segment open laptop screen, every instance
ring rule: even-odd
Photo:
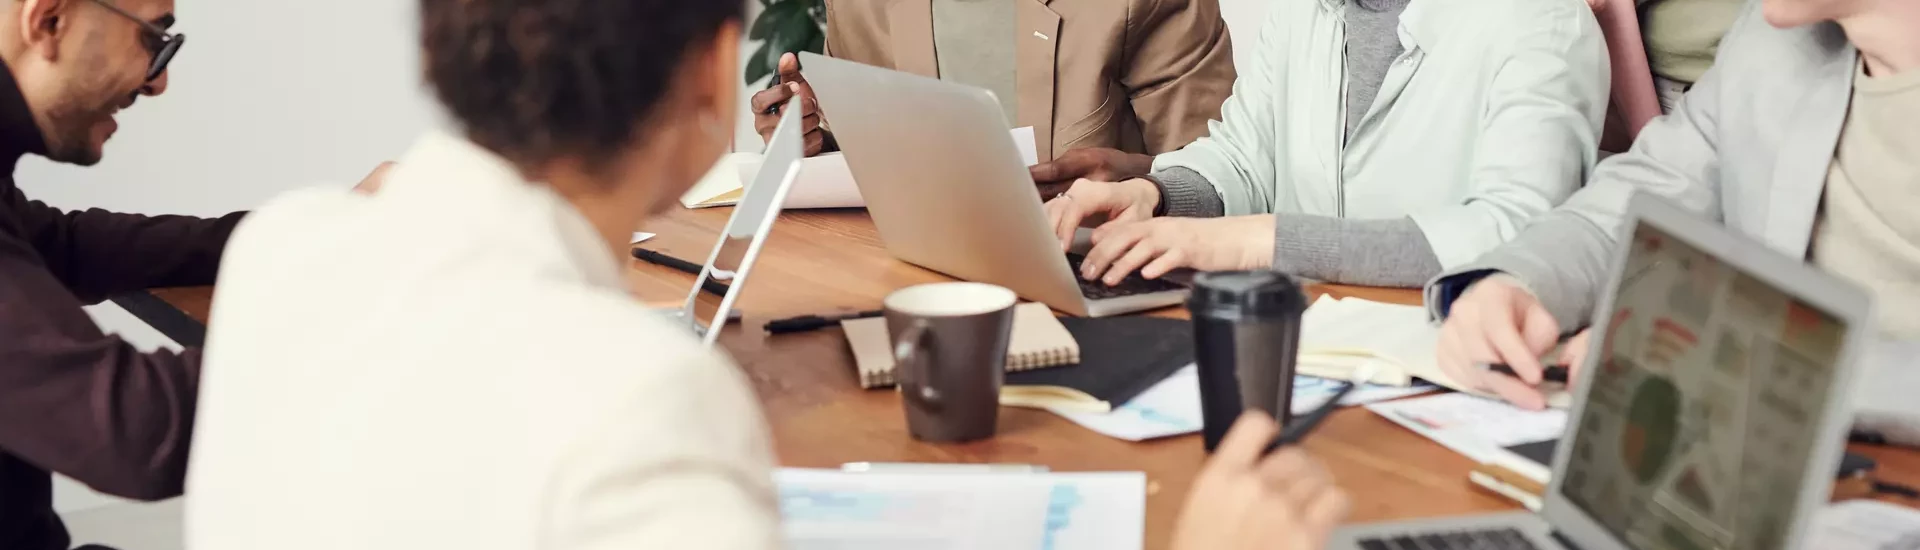
[[[1840,316],[1813,308],[1782,290],[1738,270],[1648,224],[1640,223],[1635,231],[1601,349],[1598,366],[1566,467],[1562,493],[1635,550],[1736,548],[1766,550],[1782,548],[1815,447],[1848,328]]]

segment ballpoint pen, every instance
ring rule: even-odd
[[[1543,381],[1566,384],[1570,375],[1569,367],[1565,365],[1545,365],[1542,374]],[[1486,367],[1491,372],[1519,378],[1518,374],[1508,364],[1491,364]]]
[[[772,334],[784,334],[810,331],[831,326],[845,320],[878,317],[884,314],[883,310],[869,310],[850,313],[833,315],[805,315],[774,320],[765,324],[765,330]]]
[[[1302,441],[1336,409],[1341,406],[1341,401],[1353,391],[1376,375],[1379,367],[1370,363],[1362,366],[1346,384],[1323,404],[1306,414],[1287,423],[1276,438],[1266,446],[1262,454],[1270,454],[1282,447],[1296,445]]]
[[[632,254],[636,259],[693,275],[698,277],[702,270],[702,266],[662,253],[637,247],[632,249]],[[725,297],[730,286],[708,277],[702,285],[702,291],[718,296]]]

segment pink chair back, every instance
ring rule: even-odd
[[[1602,151],[1623,152],[1631,145],[1641,128],[1662,112],[1647,55],[1634,0],[1588,0],[1602,29],[1609,52],[1611,67],[1611,100],[1601,144]]]

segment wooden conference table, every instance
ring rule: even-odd
[[[1165,548],[1190,484],[1205,458],[1198,435],[1135,444],[1099,435],[1044,411],[1003,407],[997,437],[968,444],[923,444],[906,433],[900,398],[893,390],[861,390],[842,333],[836,329],[769,337],[760,327],[766,320],[797,315],[876,309],[891,290],[950,278],[897,261],[887,254],[865,211],[795,211],[781,215],[737,306],[746,320],[725,330],[719,342],[746,371],[762,401],[782,466],[835,467],[848,462],[1026,463],[1044,465],[1058,471],[1143,470],[1149,478],[1146,526],[1147,549]],[[1473,486],[1466,478],[1474,462],[1358,407],[1338,411],[1304,446],[1322,461],[1354,499],[1351,521],[1357,522],[1513,510],[1519,506]],[[645,231],[659,234],[644,246],[681,258],[704,260],[731,210],[677,210],[652,222]],[[651,302],[674,303],[683,299],[694,278],[684,273],[635,261],[629,273],[634,292]],[[1920,452],[1856,445],[1852,449],[1879,459],[1882,478],[1914,483],[1920,480]],[[1401,303],[1418,303],[1417,291],[1324,285],[1309,291]],[[209,288],[156,290],[155,294],[203,322],[210,302]],[[1168,308],[1153,315],[1184,317],[1179,308]],[[634,361],[644,361],[645,350],[636,350]]]

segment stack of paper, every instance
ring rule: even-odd
[[[1336,379],[1348,379],[1361,365],[1372,363],[1379,367],[1371,383],[1392,386],[1408,386],[1417,379],[1460,391],[1485,394],[1482,390],[1466,386],[1452,379],[1439,367],[1436,354],[1440,328],[1430,321],[1424,307],[1383,303],[1356,298],[1338,299],[1323,295],[1303,315],[1298,373]],[[1548,404],[1557,408],[1567,408],[1571,396],[1561,387],[1549,387]]]
[[[1911,446],[1920,446],[1920,401],[1913,398],[1913,390],[1920,387],[1920,341],[1881,340],[1877,342],[1864,354],[1861,380],[1856,386],[1854,432],[1875,434],[1890,443]]]
[[[803,160],[799,177],[789,191],[783,208],[794,209],[865,207],[865,203],[843,155],[838,152],[820,154]],[[741,198],[746,182],[752,182],[762,163],[762,155],[755,153],[732,153],[722,157],[708,173],[681,197],[682,206],[692,209],[735,205]],[[1032,127],[1024,127],[1010,131],[1025,164],[1031,166],[1037,162],[1037,149]]]
[[[836,470],[782,469],[775,474],[787,547],[797,550],[867,548],[1057,550],[1134,550],[1143,547],[1146,478],[1141,472],[1063,473],[1012,473],[985,471],[935,473],[930,471],[872,472],[859,473]]]
[[[1545,483],[1550,476],[1549,466],[1514,454],[1508,447],[1559,438],[1566,429],[1569,413],[1559,409],[1528,411],[1499,401],[1461,393],[1447,393],[1433,396],[1365,405],[1369,410],[1469,458],[1479,462],[1496,464],[1539,482]]]
[[[1438,340],[1438,329],[1430,323],[1424,309],[1420,307],[1377,302],[1356,298],[1339,299],[1323,295],[1303,315],[1299,372],[1307,375],[1342,379],[1352,376],[1362,364],[1377,363],[1381,367],[1371,381],[1377,384],[1400,386],[1410,385],[1416,376],[1442,385],[1453,386],[1438,367],[1435,356]]]
[[[1050,410],[1084,427],[1111,437],[1131,441],[1138,441],[1199,432],[1203,426],[1197,367],[1189,365],[1130,401],[1108,413],[1093,413],[1063,409]],[[1293,414],[1302,414],[1321,406],[1339,390],[1341,382],[1305,376],[1295,376],[1291,407]],[[1367,385],[1356,390],[1341,401],[1343,405],[1354,405],[1391,399],[1432,391],[1432,386],[1417,385],[1406,387]]]
[[[1853,500],[1832,505],[1818,513],[1805,547],[1826,550],[1874,550],[1907,549],[1920,547],[1920,511],[1879,501]]]

